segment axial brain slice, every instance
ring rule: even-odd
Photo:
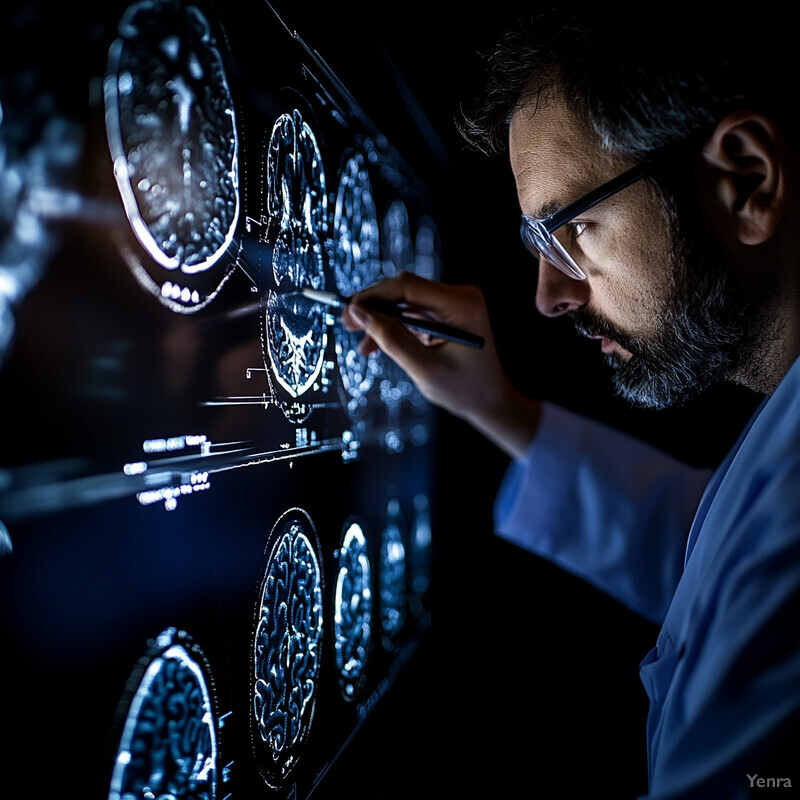
[[[109,71],[105,84],[107,129],[116,179],[133,231],[150,256],[163,267],[190,275],[209,269],[232,242],[239,211],[238,140],[232,99],[217,44],[204,15],[196,7],[169,0],[152,0],[131,5],[120,24],[118,37],[109,52]]]
[[[273,128],[268,148],[267,207],[271,224],[279,227],[273,244],[272,267],[277,289],[268,293],[266,327],[269,353],[275,377],[292,397],[298,397],[310,388],[320,373],[327,339],[324,324],[324,309],[318,304],[310,304],[295,294],[302,288],[324,289],[324,270],[321,238],[326,225],[327,201],[321,155],[314,134],[296,110],[278,118]]]
[[[360,152],[349,157],[341,174],[334,216],[334,233],[336,237],[337,256],[335,260],[335,271],[337,286],[341,294],[349,294],[359,291],[376,281],[380,272],[379,233],[377,213],[368,171]]]
[[[173,798],[177,800],[212,800],[216,797],[217,764],[216,731],[211,699],[202,668],[186,647],[176,641],[173,631],[164,631],[158,640],[165,643],[162,652],[149,662],[129,707],[111,780],[109,800],[125,800],[142,797]]]
[[[377,280],[380,273],[379,228],[376,209],[369,174],[362,155],[356,152],[347,161],[341,173],[334,215],[333,229],[335,240],[334,273],[339,294],[347,296],[366,288]],[[375,356],[364,357],[357,350],[359,336],[342,329],[337,332],[336,350],[343,384],[349,396],[348,409],[352,414],[364,406],[366,394],[373,385],[378,367]]]
[[[303,120],[300,112],[295,109],[292,113],[281,115],[274,125],[269,145],[268,158],[268,213],[272,219],[279,219],[282,225],[300,225],[307,235],[318,241],[326,223],[327,201],[325,178],[321,156],[316,139],[309,125]]]
[[[261,740],[267,747],[271,764],[268,771],[275,784],[284,778],[296,763],[300,748],[308,735],[315,701],[321,653],[322,625],[322,597],[320,568],[314,549],[300,522],[289,521],[276,543],[267,568],[260,599],[258,622],[255,636],[253,709],[256,728]]]
[[[342,694],[347,701],[354,699],[365,677],[366,665],[372,637],[372,606],[371,570],[366,540],[360,526],[354,523],[347,528],[338,556],[339,572],[337,580],[334,605],[335,659]]]

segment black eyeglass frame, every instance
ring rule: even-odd
[[[554,265],[570,277],[579,280],[584,280],[586,276],[560,242],[552,236],[553,232],[581,214],[635,182],[649,175],[652,170],[652,163],[642,163],[636,165],[545,218],[539,219],[523,214],[521,224],[521,235],[526,248],[538,257],[542,256],[541,250],[530,240],[537,228],[544,231],[550,244],[551,250],[565,257],[567,263],[562,265],[555,260]],[[548,259],[548,253],[543,256]]]

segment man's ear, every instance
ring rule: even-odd
[[[703,150],[704,159],[716,168],[714,178],[717,201],[732,222],[740,243],[748,245],[761,244],[771,237],[784,213],[786,201],[786,188],[785,183],[786,153],[781,133],[777,125],[770,118],[756,112],[737,111],[724,118],[716,127]]]

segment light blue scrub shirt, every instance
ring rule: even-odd
[[[800,364],[798,360],[772,396],[760,406],[731,452],[715,472],[691,468],[634,438],[549,404],[544,407],[541,427],[525,458],[511,464],[500,490],[495,507],[497,535],[550,560],[600,588],[662,627],[655,646],[642,662],[639,673],[650,701],[647,729],[649,800],[724,800],[748,797],[760,778],[794,793],[800,786],[800,741],[796,740],[800,710]],[[769,760],[787,743],[796,752],[791,773]]]

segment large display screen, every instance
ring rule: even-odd
[[[3,797],[68,795],[115,800],[305,797],[325,785],[326,774],[411,660],[430,626],[436,417],[407,377],[379,353],[365,358],[329,308],[302,296],[304,287],[350,294],[401,269],[439,278],[441,251],[432,194],[389,131],[376,125],[351,83],[332,66],[331,56],[360,46],[364,23],[348,6],[336,12],[340,26],[323,40],[297,3],[136,0],[77,8],[49,2],[4,5],[0,83],[0,388],[3,436],[0,451],[0,598],[4,698]],[[379,68],[364,45],[357,74],[378,81]],[[20,767],[37,758],[35,781]]]

